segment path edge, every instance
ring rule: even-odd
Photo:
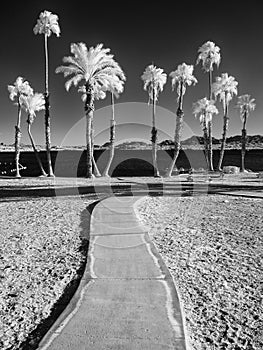
[[[148,233],[144,235],[146,241],[150,246],[150,248],[154,256],[157,258],[161,268],[167,278],[167,282],[170,286],[171,290],[177,294],[182,320],[183,330],[185,341],[186,350],[192,350],[192,346],[191,346],[189,333],[187,329],[186,322],[186,316],[184,310],[182,298],[180,292],[180,291],[175,280],[173,276],[169,270],[162,257],[151,238],[151,237],[150,233],[149,235],[150,227],[144,223],[142,217],[141,217],[138,209],[139,205],[143,203],[147,198],[151,198],[148,196],[143,196],[145,197],[138,198],[136,202],[133,204],[133,208],[136,216],[140,223],[145,227],[148,232]]]
[[[69,319],[74,316],[78,309],[84,293],[93,280],[90,271],[90,267],[91,261],[88,248],[86,263],[83,274],[80,279],[80,281],[78,286],[69,302],[66,304],[63,310],[58,317],[54,322],[46,333],[39,342],[35,350],[46,350],[56,337],[57,337],[68,322]],[[92,216],[92,212],[97,205],[102,201],[98,200],[87,207],[88,215]],[[89,246],[91,239],[89,235]],[[90,232],[90,226],[89,229]]]

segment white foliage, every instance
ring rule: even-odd
[[[49,37],[53,32],[58,38],[60,35],[60,28],[58,22],[58,16],[55,14],[53,14],[49,11],[45,10],[45,11],[40,13],[39,20],[38,18],[37,23],[33,29],[34,34],[45,34]]]
[[[144,90],[148,91],[149,97],[151,101],[155,100],[156,102],[158,99],[159,93],[163,91],[163,88],[166,83],[167,79],[167,75],[168,74],[164,73],[163,69],[157,67],[153,65],[148,65],[145,70],[141,77],[144,83]]]
[[[230,76],[228,76],[228,73],[223,73],[222,72],[221,77],[216,77],[216,81],[212,84],[212,90],[216,98],[218,96],[221,101],[222,101],[224,109],[225,109],[235,94],[236,96],[238,92],[237,88],[238,84],[234,77]]]
[[[23,95],[21,97],[21,105],[24,110],[29,114],[29,119],[32,123],[36,115],[36,112],[40,111],[45,109],[45,102],[44,95],[41,93],[35,93],[32,95],[27,96]]]
[[[218,114],[218,110],[214,104],[216,102],[212,100],[208,100],[205,96],[205,98],[199,100],[195,103],[193,105],[193,113],[195,116],[195,117],[199,116],[200,123],[202,124],[205,122],[207,126],[208,121],[209,122],[213,120],[212,119],[213,114]]]
[[[106,93],[102,86],[94,85],[93,87],[93,91],[95,100],[105,99],[104,98],[106,97]],[[83,85],[78,88],[78,92],[82,94],[81,97],[82,101],[85,102],[87,98],[87,90],[85,85]]]
[[[216,46],[214,42],[208,41],[202,45],[199,49],[198,52],[199,54],[197,60],[197,65],[201,60],[203,68],[206,72],[213,71],[213,65],[216,64],[218,68],[221,60],[220,49],[218,46]]]
[[[84,81],[85,85],[92,89],[95,99],[101,99],[106,97],[106,90],[117,94],[123,92],[125,82],[126,78],[119,64],[113,59],[113,55],[109,53],[111,49],[103,48],[103,44],[98,44],[95,48],[93,47],[87,48],[86,43],[72,43],[70,47],[71,56],[67,56],[63,58],[63,63],[68,65],[61,66],[56,69],[56,73],[63,73],[65,78],[71,76],[66,82],[65,85],[66,90],[68,91],[72,85],[77,86],[82,81]],[[79,91],[86,94],[87,92],[85,87],[85,92],[82,85],[79,90]],[[85,95],[81,97],[85,102]]]
[[[186,91],[186,85],[191,86],[192,84],[194,85],[198,82],[196,78],[195,78],[193,74],[194,66],[192,65],[187,65],[186,63],[182,63],[182,64],[178,66],[176,70],[171,72],[170,76],[172,79],[172,85],[173,91],[176,85],[177,87],[177,93],[179,97],[181,93],[182,95],[184,95]]]
[[[240,117],[242,122],[244,122],[244,118],[249,116],[249,112],[255,110],[256,104],[255,105],[255,100],[253,97],[251,100],[251,96],[249,94],[245,94],[238,97],[237,106],[240,110]]]
[[[23,78],[19,76],[14,83],[14,85],[8,85],[9,96],[12,101],[15,101],[13,100],[17,99],[17,103],[19,101],[21,96],[28,96],[33,94],[33,90],[30,85],[28,81],[24,81],[24,78]]]

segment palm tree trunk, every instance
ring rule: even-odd
[[[51,154],[50,150],[51,146],[51,136],[50,123],[51,125],[50,119],[50,115],[49,111],[50,107],[49,98],[48,75],[48,39],[47,34],[44,35],[45,49],[45,95],[44,93],[45,101],[45,131],[46,147],[46,151],[48,167],[48,176],[53,177],[54,177],[54,175],[52,167]]]
[[[202,124],[203,131],[203,135],[205,151],[205,156],[208,168],[209,169],[210,162],[209,157],[209,147],[208,130],[206,120],[204,117],[203,126]]]
[[[214,170],[213,165],[213,151],[212,134],[212,121],[208,121],[208,144],[209,156],[208,154],[209,165],[208,167],[210,171],[212,171]],[[212,100],[212,70],[210,70],[209,73],[209,100]]]
[[[165,177],[171,177],[172,173],[173,170],[180,151],[182,134],[183,128],[183,120],[184,114],[182,109],[183,103],[183,96],[182,91],[183,87],[181,83],[179,102],[179,105],[176,114],[176,121],[175,134],[174,143],[175,143],[174,147],[173,158],[166,172]]]
[[[245,162],[246,144],[247,139],[246,124],[247,116],[245,112],[244,118],[242,132],[241,143],[242,141],[241,152],[241,172],[244,172],[245,170]]]
[[[109,175],[108,173],[114,157],[115,149],[114,145],[115,137],[116,124],[115,117],[115,108],[114,99],[114,95],[115,94],[111,93],[111,97],[112,113],[112,117],[110,127],[110,144],[109,149],[110,153],[108,162],[103,173],[103,176],[109,177]]]
[[[84,107],[86,118],[86,168],[87,166],[86,173],[86,177],[88,178],[92,178],[92,139],[91,135],[92,131],[92,121],[94,109],[94,97],[92,89],[88,86],[86,86],[87,97],[85,103]]]
[[[210,68],[209,73],[209,100],[212,100],[212,71]]]
[[[29,120],[27,120],[28,125],[27,128],[28,133],[31,143],[32,147],[34,151],[35,156],[40,169],[43,176],[47,176],[47,175],[44,169],[40,158],[37,150],[35,144],[31,131],[31,124]]]
[[[159,175],[157,160],[157,132],[155,120],[156,118],[156,108],[155,93],[155,89],[153,88],[152,115],[152,129],[151,133],[152,135],[151,139],[152,143],[152,154],[154,173],[154,177],[158,177]]]
[[[218,168],[217,166],[218,171],[222,171],[222,165],[224,154],[226,142],[226,136],[228,128],[229,121],[228,112],[228,106],[226,102],[225,101],[225,106],[223,126],[223,131],[221,145],[220,155],[219,159]]]
[[[16,177],[21,177],[19,168],[20,150],[21,132],[20,126],[21,124],[21,106],[18,100],[18,109],[17,124],[15,127],[15,159],[16,173]]]
[[[208,157],[209,161],[209,165],[208,167],[210,171],[212,171],[214,170],[213,163],[213,151],[212,134],[212,121],[208,121],[208,150],[209,154]]]
[[[100,177],[101,175],[96,163],[94,156],[94,128],[93,121],[93,117],[92,115],[91,124],[91,142],[92,154],[92,158],[93,170],[94,174],[96,177]]]

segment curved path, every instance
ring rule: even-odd
[[[40,343],[39,350],[102,350],[106,349],[155,350],[167,349],[182,350],[188,349],[185,334],[182,312],[177,292],[171,276],[158,253],[149,239],[147,228],[140,223],[134,212],[134,205],[138,198],[130,197],[113,197],[103,200],[95,207],[91,218],[89,260],[82,281],[72,301]]]

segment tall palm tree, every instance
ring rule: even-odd
[[[216,98],[218,96],[223,105],[224,116],[223,119],[223,130],[221,146],[219,162],[217,167],[218,171],[222,171],[222,164],[226,142],[226,137],[228,128],[229,120],[228,110],[229,108],[229,104],[232,99],[234,95],[237,95],[237,87],[238,83],[233,76],[228,76],[228,73],[222,73],[221,77],[217,77],[215,82],[212,85],[212,90]]]
[[[242,136],[241,161],[241,171],[244,172],[245,170],[245,158],[246,148],[247,134],[246,127],[247,119],[251,110],[253,112],[256,106],[255,101],[254,97],[253,99],[249,94],[245,94],[243,95],[238,97],[237,107],[238,106],[240,110],[240,115],[243,126],[242,129]]]
[[[114,145],[115,141],[115,132],[116,128],[115,113],[115,98],[118,98],[120,93],[122,93],[124,89],[124,80],[126,79],[120,80],[118,77],[115,81],[113,78],[111,86],[110,85],[109,89],[111,96],[111,110],[110,131],[110,136],[109,143],[110,153],[108,162],[104,170],[103,175],[103,176],[108,177],[109,177],[109,173],[108,173],[114,157],[115,149]]]
[[[208,73],[208,100],[212,100],[213,97],[212,92],[212,74],[214,65],[219,66],[221,60],[220,49],[218,46],[216,46],[214,42],[208,41],[202,45],[199,49],[198,52],[199,54],[197,60],[197,64],[202,61],[202,66],[205,72]],[[213,170],[213,157],[212,136],[212,119],[208,122],[207,126],[208,130],[208,141],[209,147],[208,145],[209,155],[209,168],[212,172]]]
[[[94,128],[93,119],[92,117],[91,124],[90,138],[91,140],[91,157],[94,175],[95,177],[99,177],[102,175],[101,174],[97,166],[94,156]],[[95,92],[95,89],[94,92],[94,99],[96,100],[103,99],[107,96],[106,95],[104,88],[102,86],[101,88],[97,87]],[[78,92],[82,93],[81,99],[82,97],[82,99],[84,103],[86,99],[86,89],[85,85],[78,87]]]
[[[208,152],[209,154],[208,141],[208,123],[211,122],[213,113],[214,114],[218,114],[218,110],[214,104],[215,103],[213,100],[209,100],[206,98],[204,98],[197,101],[197,102],[193,104],[193,113],[195,117],[199,116],[200,123],[203,131],[205,143],[205,151],[207,163],[209,169],[209,157]]]
[[[18,107],[17,124],[16,122],[15,131],[15,159],[16,173],[16,177],[21,177],[19,169],[20,150],[21,132],[21,97],[24,96],[28,96],[33,94],[33,90],[30,86],[28,81],[24,81],[24,78],[23,78],[19,76],[14,83],[14,85],[8,85],[9,96],[12,101],[15,101],[15,103]]]
[[[41,93],[34,93],[33,95],[25,96],[21,96],[21,105],[22,107],[28,115],[27,120],[27,129],[29,137],[35,156],[40,169],[43,176],[47,176],[47,175],[44,169],[40,158],[37,150],[31,131],[32,122],[33,123],[36,116],[36,113],[40,111],[45,109],[45,99],[43,94]]]
[[[84,81],[84,88],[82,88],[85,114],[87,123],[86,131],[87,149],[87,177],[92,178],[92,159],[93,155],[92,142],[92,124],[94,109],[94,103],[95,99],[105,98],[106,94],[105,91],[109,91],[113,81],[117,79],[121,80],[125,79],[124,73],[118,63],[113,59],[114,55],[110,54],[109,55],[110,49],[103,48],[103,44],[98,44],[95,48],[91,47],[88,49],[85,43],[72,43],[70,48],[72,56],[63,57],[63,62],[68,65],[61,66],[56,69],[56,73],[63,73],[65,77],[72,76],[65,82],[65,87],[67,92],[72,85],[77,86],[80,82]]]
[[[183,108],[183,98],[185,94],[187,86],[195,85],[197,83],[197,79],[194,77],[193,72],[194,68],[193,65],[188,65],[184,63],[179,65],[176,70],[171,72],[170,76],[172,79],[172,87],[173,91],[177,85],[177,92],[178,96],[177,100],[178,102],[178,106],[176,114],[176,120],[175,135],[174,142],[175,146],[174,151],[173,158],[169,166],[165,175],[166,177],[170,177],[174,168],[176,161],[178,157],[181,145],[181,139],[183,127],[183,119],[184,115]]]
[[[157,177],[159,176],[159,172],[157,162],[157,140],[156,117],[156,103],[158,99],[159,93],[163,91],[163,88],[167,80],[167,74],[160,68],[158,68],[152,64],[147,66],[144,72],[141,77],[144,83],[144,90],[148,91],[149,99],[152,103],[152,128],[151,132],[152,136],[151,138],[152,144],[152,153],[154,172],[154,176]]]
[[[49,96],[50,98],[49,87],[49,75],[48,44],[48,39],[53,32],[58,38],[60,35],[60,28],[58,22],[58,16],[50,12],[45,10],[45,11],[40,13],[39,20],[38,18],[37,23],[33,29],[34,34],[44,34],[45,63],[45,91],[44,95],[45,99],[45,130],[46,148],[48,168],[48,176],[54,176],[52,166],[50,150],[51,146],[51,135],[50,124],[51,124],[49,111],[50,107],[50,103]]]

